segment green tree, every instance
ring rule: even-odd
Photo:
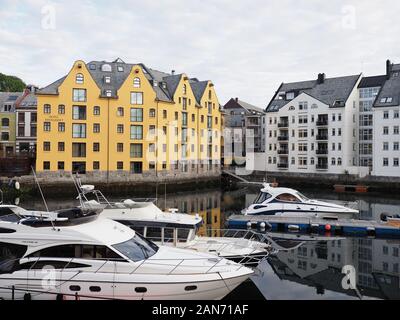
[[[25,89],[26,85],[20,78],[13,76],[11,76],[0,73],[0,91],[3,92],[21,92]]]

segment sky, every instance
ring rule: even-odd
[[[384,74],[386,59],[400,64],[400,23],[398,17],[400,2],[396,0],[368,1],[314,0],[173,0],[132,1],[78,0],[59,1],[35,0],[0,0],[0,72],[18,76],[28,83],[43,87],[67,74],[75,60],[114,60],[118,57],[128,63],[143,63],[149,67],[167,72],[174,70],[202,80],[213,80],[221,105],[225,104],[233,96],[260,107],[266,107],[280,83],[316,79],[318,73],[324,72],[329,77],[358,74],[371,75]]]

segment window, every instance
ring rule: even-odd
[[[182,112],[182,126],[187,126],[187,114],[186,112]]]
[[[64,161],[58,161],[58,162],[57,166],[58,170],[64,170],[65,165],[64,167]]]
[[[149,164],[149,170],[154,170],[155,168],[155,162],[154,161],[150,161]]]
[[[117,133],[122,134],[124,131],[124,125],[122,124],[117,124]]]
[[[142,169],[143,163],[141,162],[131,162],[130,165],[130,172],[134,174],[138,174],[142,173]]]
[[[154,255],[158,251],[158,247],[152,242],[144,238],[137,233],[133,238],[127,241],[117,244],[113,245],[113,248],[127,257],[133,261],[139,261],[147,259]]]
[[[118,66],[117,68],[118,72],[123,72],[124,70],[123,66]]]
[[[396,119],[399,118],[399,110],[394,110],[394,115],[392,116]]]
[[[75,138],[86,138],[86,124],[73,124],[72,129],[73,132],[72,137]]]
[[[399,142],[394,142],[393,145],[393,150],[395,151],[399,151]]]
[[[142,105],[143,103],[143,93],[141,92],[131,92],[131,104],[136,105]]]
[[[51,123],[49,122],[44,122],[44,131],[51,131]]]
[[[332,158],[331,160],[331,164],[332,166],[336,165],[336,158]]]
[[[44,142],[43,143],[43,151],[50,151],[50,142],[46,141]]]
[[[3,118],[1,122],[2,127],[9,127],[10,120],[8,119],[10,118]]]
[[[393,129],[393,134],[398,135],[399,133],[399,126],[394,126]]]
[[[117,170],[123,170],[123,162],[122,161],[118,161],[117,164]]]
[[[342,165],[342,159],[339,157],[337,160],[337,165],[340,166]]]
[[[185,83],[183,86],[183,94],[186,95],[187,93],[187,87]]]
[[[86,100],[86,89],[73,89],[73,101],[76,102],[85,102]]]
[[[163,110],[163,118],[166,119],[167,117],[167,110]]]
[[[98,161],[94,161],[93,164],[93,170],[99,170],[100,168],[100,162]]]
[[[60,152],[64,152],[65,150],[65,143],[63,142],[58,142],[58,151]]]
[[[100,115],[100,107],[98,106],[94,106],[93,113],[93,114],[97,116]]]
[[[94,124],[93,125],[93,133],[100,133],[100,124],[96,123]]]
[[[63,122],[59,122],[58,125],[58,131],[61,132],[65,132],[65,123]]]
[[[156,110],[153,108],[152,107],[149,111],[149,117],[154,118],[156,115]]]
[[[136,140],[142,140],[143,138],[143,126],[139,125],[131,125],[130,130],[130,138]]]
[[[294,98],[294,92],[290,92],[286,93],[286,100],[293,100]]]
[[[44,161],[43,164],[43,170],[50,170],[50,162],[48,161]]]
[[[84,78],[83,74],[79,73],[76,75],[76,83],[79,84],[83,84],[84,82]]]
[[[94,143],[93,144],[93,152],[100,152],[100,143],[96,142]]]
[[[383,166],[387,167],[389,162],[388,158],[383,158]]]
[[[75,157],[86,157],[86,143],[72,143],[72,156]]]
[[[149,146],[149,152],[155,152],[155,144],[154,143],[150,143]]]
[[[389,133],[389,127],[385,126],[384,128],[383,126],[383,135],[388,135]]]
[[[45,104],[44,107],[44,113],[46,114],[50,114],[51,112],[51,106],[49,104]]]
[[[111,83],[111,76],[104,76],[104,82],[108,84]]]
[[[65,105],[59,105],[58,108],[58,114],[65,114]]]
[[[150,125],[149,128],[149,134],[151,135],[155,135],[156,129],[155,125]]]
[[[80,162],[82,161],[77,162],[75,161],[73,162],[72,163],[72,173],[75,174],[75,173],[84,174],[86,173],[86,162]]]
[[[389,111],[384,111],[383,115],[383,119],[389,119]]]
[[[299,110],[307,110],[308,108],[308,102],[306,101],[304,102],[299,102]]]
[[[133,143],[135,144],[130,144],[130,157],[133,158],[142,158],[143,156],[143,145],[141,144],[137,144]]]
[[[301,129],[298,131],[299,137],[300,138],[306,138],[308,137],[308,133],[307,129]]]
[[[143,120],[143,109],[139,108],[131,108],[130,111],[130,121],[135,122],[142,122]]]
[[[118,107],[117,110],[117,116],[121,116],[120,117],[124,116],[124,111],[123,107]]]
[[[389,143],[387,142],[383,142],[383,150],[385,151],[389,150]]]
[[[140,78],[136,77],[135,77],[133,81],[133,87],[136,88],[140,88],[141,84]]]
[[[308,123],[308,119],[307,115],[301,115],[300,117],[299,115],[298,122],[300,124],[306,124]]]
[[[117,143],[117,152],[123,152],[124,148],[124,147],[123,143]]]
[[[398,167],[399,165],[399,158],[394,158],[393,161],[393,165],[394,167]]]
[[[86,120],[86,106],[73,106],[73,119],[76,120]]]

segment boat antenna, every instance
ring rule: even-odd
[[[47,212],[49,212],[48,206],[44,196],[40,185],[38,180],[34,169],[32,165],[31,167],[34,177],[35,181],[37,185],[43,201],[46,208]]]
[[[32,165],[31,167],[32,171],[34,176],[34,178],[39,190],[44,204],[46,208],[47,212],[49,212],[49,209],[43,193],[39,182],[37,178],[36,173]],[[56,230],[53,220],[50,217],[50,220],[53,230]]]

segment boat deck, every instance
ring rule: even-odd
[[[284,232],[304,234],[319,234],[337,236],[374,237],[381,238],[400,239],[400,224],[387,222],[382,222],[362,220],[352,219],[330,219],[303,217],[287,217],[268,215],[231,215],[227,221],[228,227],[237,229],[241,228],[264,229],[275,232]]]

